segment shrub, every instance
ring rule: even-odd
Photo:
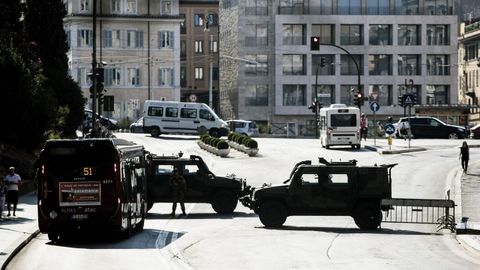
[[[231,141],[232,141],[232,139],[235,134],[236,133],[231,132],[228,136],[227,139]]]
[[[229,147],[228,143],[224,140],[219,140],[217,144],[216,148],[221,149],[228,149]]]
[[[249,148],[258,148],[258,144],[257,141],[253,140],[254,139],[250,139],[246,142],[245,146],[247,146]]]
[[[247,140],[251,139],[247,136],[243,135],[241,135],[240,142],[240,144],[245,145]]]
[[[203,142],[205,142],[205,140],[208,136],[209,135],[204,135],[206,134],[200,136],[200,140]]]

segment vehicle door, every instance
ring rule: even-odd
[[[165,116],[166,117],[162,118],[162,122],[163,130],[167,132],[174,132],[178,130],[180,121],[179,118],[179,111],[178,107],[171,106],[165,108]]]
[[[198,110],[195,108],[181,108],[180,111],[180,117],[179,128],[182,132],[191,133],[196,133],[198,128],[198,125],[200,122],[198,118]]]
[[[199,124],[200,126],[204,126],[208,129],[209,129],[215,126],[215,119],[214,117],[208,110],[204,109],[199,109]]]
[[[147,179],[148,183],[148,194],[153,197],[154,201],[171,201],[171,195],[170,197],[171,192],[169,183],[169,179],[173,176],[173,172],[174,166],[171,164],[165,164],[153,162],[151,165],[150,172]]]
[[[429,134],[431,138],[447,138],[448,134],[448,127],[447,127],[436,119],[432,118],[430,118],[429,120],[428,118],[429,128]]]
[[[427,138],[431,136],[430,133],[431,133],[429,125],[429,123],[426,118],[422,117],[417,117],[419,118],[411,118],[410,121],[410,125],[413,136],[418,138],[423,137],[427,137]]]
[[[293,175],[291,184],[289,188],[289,192],[293,207],[292,211],[296,214],[311,214],[315,212],[323,203],[323,198],[319,192],[320,187],[318,181],[317,168],[313,167],[300,167],[294,175]]]
[[[322,169],[320,173],[321,177],[319,179],[321,183],[324,201],[322,206],[325,210],[334,212],[337,211],[344,211],[351,206],[352,201],[356,196],[354,192],[352,177],[354,177],[354,172],[347,171],[343,168],[328,167]]]
[[[202,201],[207,193],[206,188],[208,179],[208,175],[205,174],[197,164],[185,164],[183,171],[183,175],[186,181],[187,191],[185,195],[186,200],[193,201]]]

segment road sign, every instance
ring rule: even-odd
[[[387,134],[390,135],[394,134],[395,132],[395,126],[392,124],[388,124],[386,125],[385,125],[384,129]]]
[[[373,112],[377,112],[379,110],[380,106],[377,102],[371,102],[370,104],[370,108]]]
[[[194,94],[190,94],[189,99],[189,101],[194,102],[196,102],[197,98],[198,97]]]
[[[405,93],[404,98],[403,104],[406,105],[413,105],[414,101],[413,103],[413,95],[411,94],[406,94]]]

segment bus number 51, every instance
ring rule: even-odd
[[[93,168],[91,167],[87,167],[83,168],[83,175],[86,176],[92,176],[93,174]]]

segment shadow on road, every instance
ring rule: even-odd
[[[177,214],[175,217],[170,216],[170,214],[148,213],[147,219],[153,220],[156,219],[223,219],[244,218],[257,217],[257,215],[253,213],[237,212],[232,213],[234,214],[228,214],[206,213],[191,213],[186,216],[182,216]]]
[[[382,228],[377,230],[362,230],[358,228],[351,228],[329,227],[315,227],[307,226],[309,227],[301,226],[284,226],[276,228],[258,227],[255,228],[268,230],[299,231],[305,231],[326,232],[344,234],[382,234],[389,235],[387,234],[398,235],[443,235],[442,233],[438,233],[432,232],[433,233],[407,230],[395,230],[386,228]]]

